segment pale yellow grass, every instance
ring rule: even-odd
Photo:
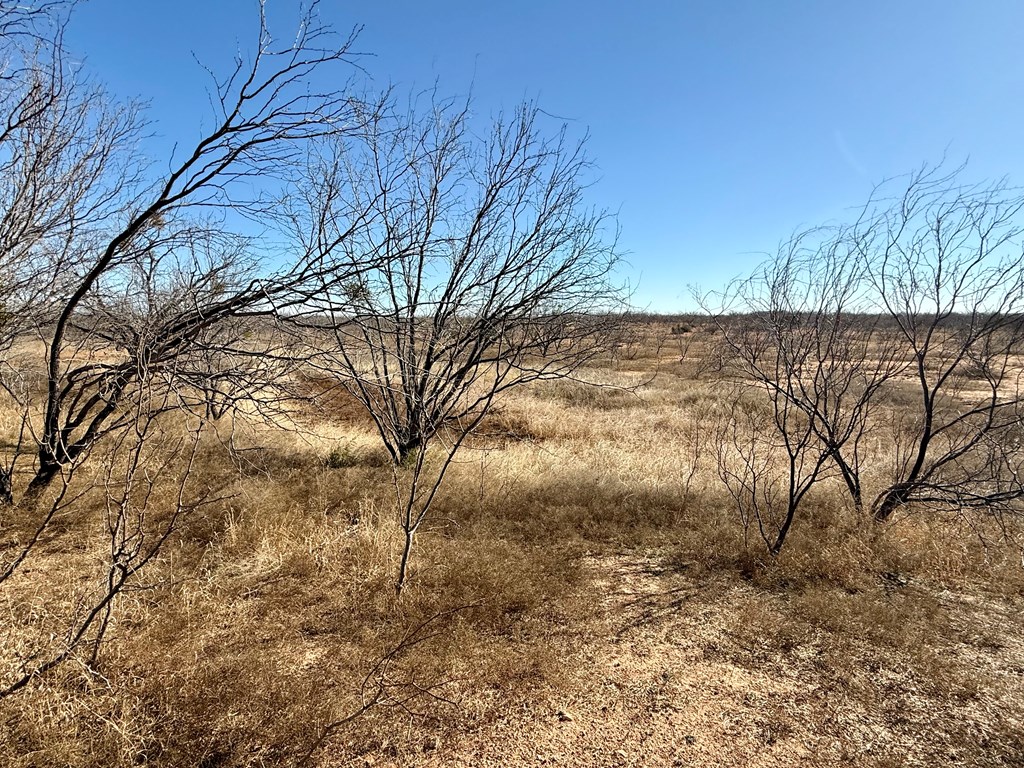
[[[882,530],[850,512],[834,482],[811,499],[781,557],[771,560],[756,540],[748,546],[717,476],[708,428],[730,390],[650,336],[633,354],[581,373],[596,389],[572,382],[542,382],[507,396],[460,453],[416,543],[411,581],[399,600],[392,587],[400,546],[394,475],[372,430],[353,410],[300,413],[276,425],[223,421],[205,439],[199,476],[225,490],[223,501],[188,518],[159,561],[119,604],[96,670],[72,663],[1,704],[0,761],[13,766],[72,765],[248,766],[297,765],[329,724],[351,715],[381,691],[377,706],[331,733],[305,764],[314,765],[672,765],[1000,765],[1024,757],[1020,734],[1020,618],[1011,608],[1023,592],[1019,552],[948,520],[909,516]],[[56,627],[86,586],[100,546],[95,511],[68,520],[4,594],[6,665]],[[891,447],[882,435],[867,445],[869,483],[883,479]],[[703,340],[686,350],[698,360]]]

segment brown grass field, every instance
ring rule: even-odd
[[[399,599],[391,588],[400,551],[392,471],[368,421],[354,405],[336,397],[325,410],[296,414],[292,431],[238,419],[221,421],[202,445],[197,480],[223,489],[223,499],[182,520],[176,535],[118,603],[95,665],[73,659],[0,703],[0,765],[11,766],[731,766],[1024,766],[1024,567],[1014,534],[985,521],[905,513],[880,526],[847,508],[837,485],[827,483],[806,503],[779,558],[769,558],[757,537],[748,542],[713,466],[707,427],[727,392],[713,374],[697,373],[704,350],[698,338],[682,361],[674,345],[654,343],[667,328],[649,326],[646,340],[582,376],[610,386],[595,388],[569,381],[543,382],[509,395],[462,451],[416,544],[410,582]],[[101,501],[88,495],[57,526],[3,591],[2,672],[7,677],[64,628],[99,572]],[[888,457],[882,441],[869,450],[868,480],[883,473]]]

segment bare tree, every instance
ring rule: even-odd
[[[0,684],[0,698],[10,695],[83,651],[86,667],[93,669],[118,596],[138,581],[142,570],[156,559],[183,519],[200,508],[218,500],[210,489],[194,489],[190,483],[203,426],[196,418],[184,431],[176,424],[177,437],[154,439],[155,411],[145,399],[139,399],[129,408],[135,415],[130,428],[122,431],[104,456],[103,489],[105,512],[106,557],[100,573],[90,580],[88,590],[71,599],[70,615],[57,617],[65,623],[60,632],[55,625],[42,626],[36,646],[19,651],[23,662],[14,676]],[[87,494],[73,489],[73,472],[61,474],[61,486],[47,506],[46,519],[67,515]],[[21,560],[29,553],[36,540],[30,540],[0,575],[0,585],[6,586]]]
[[[330,324],[317,332],[334,342],[316,361],[365,407],[394,463],[410,472],[401,507],[406,542],[397,586],[405,582],[410,549],[453,456],[502,392],[541,379],[567,377],[604,349],[622,297],[610,274],[617,260],[612,222],[606,214],[584,207],[584,181],[589,165],[581,144],[570,143],[564,128],[550,139],[541,134],[539,110],[528,104],[495,120],[489,134],[478,140],[471,131],[468,108],[434,102],[428,114],[389,115],[378,122],[360,156],[345,156],[350,178],[364,182],[355,199],[372,199],[373,224],[345,246],[376,255],[381,266],[346,284],[344,292],[324,290],[318,322]],[[430,482],[424,478],[428,444],[444,444],[444,457]]]
[[[60,297],[67,295],[80,273],[78,260],[83,250],[93,246],[98,229],[120,210],[122,192],[137,180],[137,169],[125,156],[125,149],[137,140],[140,126],[136,106],[116,104],[68,63],[62,40],[66,18],[62,13],[69,4],[51,3],[28,6],[0,3],[0,19],[7,34],[0,36],[5,71],[0,83],[0,267],[5,277],[0,288],[0,384],[22,417],[21,429],[0,469],[0,498],[10,504],[13,500],[12,477],[26,438],[29,409],[27,380],[34,377],[22,365],[12,363],[11,352],[17,340],[44,332],[56,318]]]
[[[820,481],[829,477],[830,453],[818,440],[807,415],[790,397],[772,397],[766,403],[739,386],[734,392],[733,405],[717,422],[713,429],[716,466],[719,476],[736,506],[747,545],[750,527],[756,522],[758,534],[773,557],[780,553],[805,497]]]
[[[962,509],[1004,510],[1024,496],[1020,428],[1024,396],[1020,364],[1024,343],[1024,194],[1002,182],[971,186],[961,182],[962,168],[949,173],[940,168],[924,168],[910,176],[902,191],[870,212],[870,238],[863,249],[873,287],[909,360],[909,384],[917,391],[917,407],[900,418],[895,466],[890,484],[878,494],[872,505],[876,520],[886,520],[897,508],[910,503]]]
[[[733,282],[726,290],[703,303],[713,314],[732,374],[756,384],[780,412],[800,411],[813,440],[807,441],[803,449],[820,453],[835,465],[857,510],[864,506],[861,474],[862,448],[879,390],[906,366],[898,342],[877,311],[877,295],[872,291],[862,251],[869,239],[860,220],[853,225],[815,228],[798,233],[781,245],[776,255],[750,277]]]
[[[31,4],[19,2],[15,0],[4,0],[0,5],[0,39],[4,40],[7,46],[31,44],[38,42],[48,43],[52,41],[50,29],[74,4],[74,0],[44,0]]]
[[[141,124],[136,106],[120,106],[68,66],[58,23],[42,39],[50,48],[19,68],[0,95],[7,127],[0,140],[0,261],[15,279],[4,285],[4,318],[18,320],[2,324],[9,346],[33,327],[44,345],[40,421],[29,420],[35,405],[21,402],[27,426],[18,441],[31,437],[38,462],[28,490],[35,495],[69,465],[81,459],[100,438],[124,428],[120,404],[130,398],[139,368],[171,370],[208,392],[211,379],[180,363],[186,354],[211,361],[226,354],[254,361],[262,348],[225,343],[223,324],[241,317],[273,316],[306,301],[312,293],[359,276],[360,261],[334,259],[333,252],[362,222],[350,214],[346,231],[318,230],[318,238],[294,237],[293,218],[280,217],[281,197],[299,185],[319,139],[339,140],[358,133],[380,103],[355,96],[349,81],[340,89],[318,89],[310,83],[314,73],[328,74],[351,63],[352,36],[340,39],[317,21],[315,2],[300,18],[298,34],[279,45],[271,35],[261,6],[254,53],[248,60],[239,57],[227,77],[214,79],[210,98],[216,110],[212,126],[184,151],[176,151],[165,173],[154,179],[135,151]],[[0,496],[13,501],[14,463],[23,446],[16,444],[1,473]],[[20,397],[28,391],[17,384],[26,367],[13,371],[5,354],[9,395]],[[329,197],[311,202],[331,210],[341,205]],[[39,31],[31,9],[22,24]],[[251,223],[231,234],[231,226],[247,219]],[[308,221],[319,218],[316,210],[306,212]]]
[[[737,392],[731,409],[716,418],[711,428],[712,443],[717,474],[735,506],[743,534],[744,548],[748,547],[751,528],[755,523],[764,545],[770,549],[780,530],[778,512],[783,505],[778,475],[773,468],[773,451],[770,444],[771,434],[764,422],[764,416],[742,401],[742,392]]]
[[[816,440],[804,447],[834,463],[857,509],[866,505],[860,467],[865,436],[875,427],[883,392],[900,388],[916,391],[916,406],[891,413],[895,460],[891,475],[870,506],[876,520],[884,520],[904,504],[916,504],[955,510],[982,509],[990,513],[1011,510],[1024,495],[1020,433],[1022,397],[1020,361],[1024,336],[1024,251],[1021,244],[1024,195],[1003,182],[969,186],[960,181],[962,169],[923,168],[908,178],[881,184],[852,224],[806,231],[785,244],[776,257],[749,279],[732,284],[719,298],[716,318],[736,373],[764,389],[777,411],[798,410]]]

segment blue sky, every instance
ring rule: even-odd
[[[868,195],[874,183],[947,156],[956,163],[969,158],[968,177],[979,180],[1006,175],[1024,185],[1024,3],[1014,0],[923,0],[836,2],[813,0],[589,1],[574,0],[349,2],[322,0],[320,16],[341,30],[364,26],[356,48],[371,55],[362,62],[377,85],[393,84],[402,92],[438,84],[441,94],[464,95],[472,89],[476,110],[486,114],[528,98],[590,136],[589,149],[599,169],[591,201],[618,212],[636,301],[660,312],[692,308],[687,285],[713,288],[753,266],[794,228],[842,218]],[[193,138],[206,114],[205,77],[192,55],[222,72],[236,50],[253,48],[256,0],[90,0],[77,11],[69,37],[71,47],[84,56],[91,71],[117,94],[148,99],[156,144]],[[298,4],[292,0],[269,0],[272,22],[284,34]]]

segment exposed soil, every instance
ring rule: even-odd
[[[791,644],[743,623],[753,607],[778,598],[744,582],[692,578],[685,568],[670,568],[653,558],[625,554],[590,559],[595,597],[600,595],[603,629],[565,661],[579,671],[573,689],[509,703],[504,718],[446,740],[427,736],[420,755],[367,754],[346,765],[493,766],[561,765],[582,766],[1024,765],[1024,737],[1006,735],[1024,733],[1024,647],[1021,617],[1003,601],[976,594],[937,593],[960,627],[946,639],[936,638],[938,652],[951,666],[973,671],[974,689],[966,678],[943,689],[905,670],[898,651],[880,661],[875,645],[853,650],[840,669],[828,661],[826,632]],[[922,585],[897,583],[892,590],[924,590]]]

